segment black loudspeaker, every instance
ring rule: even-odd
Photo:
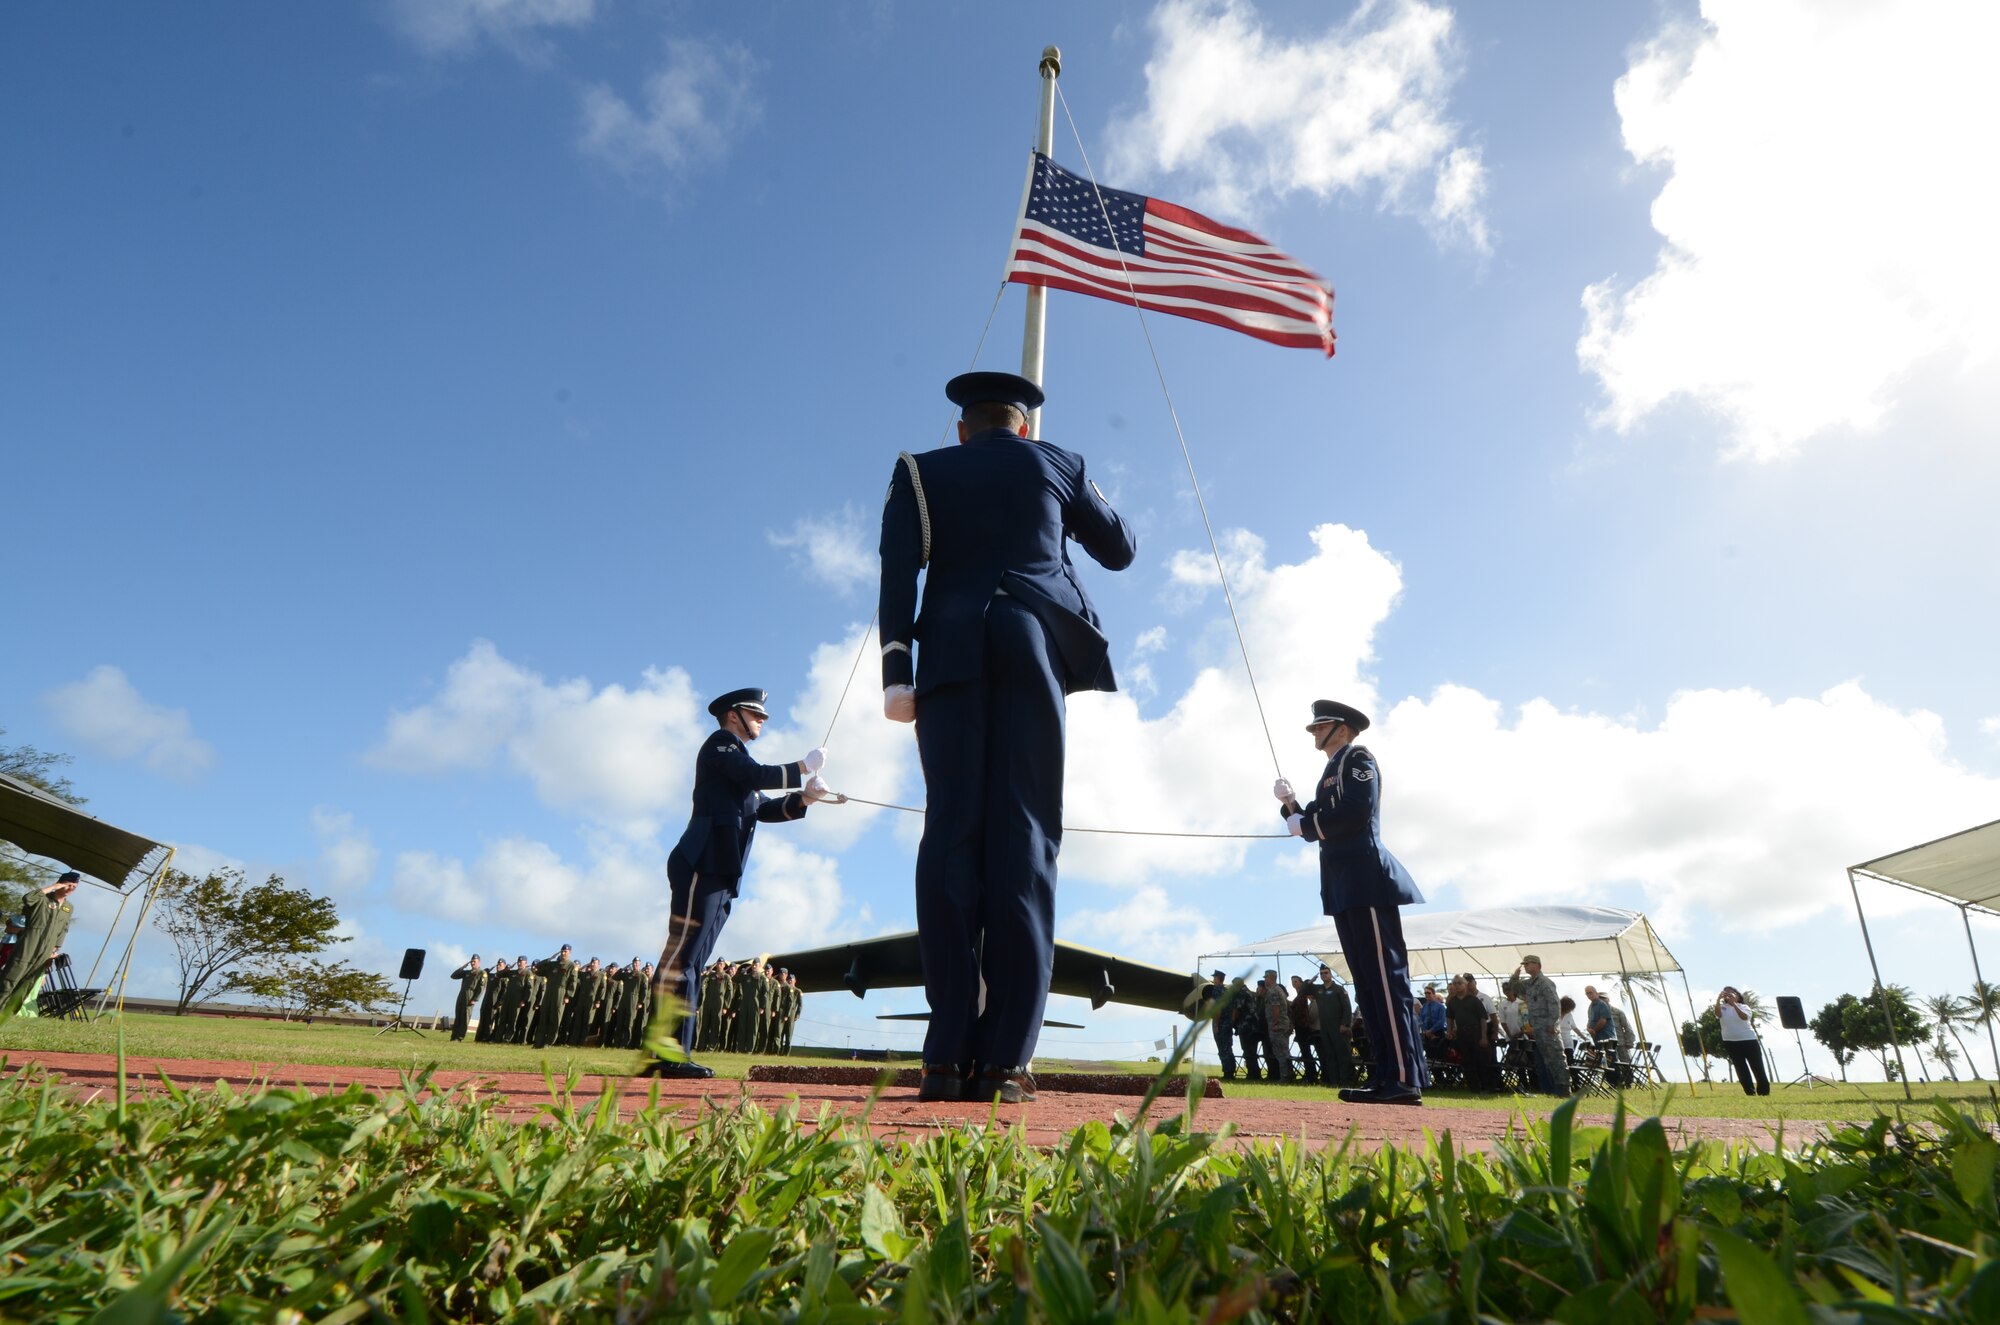
[[[421,978],[426,954],[425,950],[417,948],[409,948],[405,951],[397,978],[403,979],[407,981]]]
[[[1777,996],[1775,1000],[1782,1028],[1796,1030],[1809,1029],[1809,1024],[1800,998],[1796,996]]]

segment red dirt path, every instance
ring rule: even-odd
[[[1343,1139],[1352,1130],[1357,1145],[1372,1147],[1388,1142],[1422,1143],[1425,1131],[1450,1130],[1460,1148],[1487,1148],[1516,1125],[1508,1109],[1345,1105],[1318,1088],[1302,1088],[1297,1099],[1212,1098],[1201,1103],[1197,1117],[1205,1130],[1233,1122],[1239,1140],[1294,1138],[1315,1147]],[[1082,1122],[1131,1116],[1140,1100],[1133,1096],[1043,1091],[1035,1102],[1011,1106],[916,1102],[913,1090],[891,1089],[876,1102],[870,1114],[870,1129],[879,1137],[913,1137],[984,1121],[995,1111],[1001,1124],[1021,1127],[1032,1144],[1055,1145]],[[808,1120],[824,1106],[843,1115],[859,1114],[870,1092],[862,1086],[755,1083],[728,1080],[660,1082],[594,1075],[583,1078],[577,1097],[578,1106],[591,1106],[608,1085],[616,1090],[624,1117],[644,1106],[656,1088],[663,1107],[675,1107],[690,1122],[705,1109],[730,1109],[745,1097],[770,1110],[795,1101]],[[380,1093],[399,1089],[402,1076],[393,1069],[327,1065],[133,1057],[126,1060],[128,1090],[159,1091],[162,1072],[182,1089],[226,1081],[233,1087],[298,1086],[323,1093],[355,1084]],[[440,1090],[470,1083],[510,1115],[530,1121],[552,1098],[541,1073],[439,1072],[431,1080]],[[0,1058],[9,1074],[33,1065],[82,1094],[116,1090],[116,1059],[110,1055],[11,1051]],[[1736,1140],[1769,1147],[1774,1131],[1766,1122],[1744,1119],[1669,1119],[1666,1128],[1678,1140]],[[1794,1146],[1823,1133],[1824,1127],[1795,1121],[1786,1125],[1786,1141]],[[1183,1112],[1184,1096],[1156,1102],[1152,1116],[1163,1120]]]

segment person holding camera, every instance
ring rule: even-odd
[[[1760,1039],[1753,1023],[1751,1010],[1745,1003],[1741,992],[1732,986],[1725,986],[1719,995],[1715,1008],[1720,1025],[1724,1051],[1732,1064],[1746,1094],[1768,1095],[1770,1091]]]

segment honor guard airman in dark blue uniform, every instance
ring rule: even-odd
[[[1028,436],[1027,415],[1044,401],[1039,387],[1013,374],[980,372],[953,378],[945,394],[962,409],[958,445],[897,458],[882,520],[879,616],[885,708],[891,718],[915,722],[928,798],[916,869],[916,906],[929,1018],[921,1098],[1028,1098],[1033,1094],[1027,1071],[1039,1032],[1052,967],[1054,890],[1061,828],[1066,694],[1116,688],[1098,618],[1069,558],[1070,539],[1108,570],[1126,569],[1137,553],[1133,534],[1087,477],[1082,456]],[[928,574],[918,610],[918,571]]]
[[[1349,967],[1373,1059],[1373,1071],[1368,1087],[1339,1092],[1349,1102],[1419,1104],[1429,1076],[1409,986],[1407,953],[1398,909],[1424,900],[1406,869],[1383,845],[1380,828],[1380,778],[1371,752],[1351,742],[1371,724],[1368,716],[1345,704],[1323,700],[1313,704],[1313,720],[1306,728],[1328,761],[1312,797],[1301,804],[1289,783],[1281,777],[1273,788],[1292,833],[1319,844],[1323,912],[1332,917]]]
[[[667,940],[654,978],[655,989],[676,993],[685,1004],[678,1034],[682,1050],[692,1047],[700,998],[700,977],[727,919],[745,871],[757,822],[785,822],[803,817],[809,804],[830,794],[817,774],[825,759],[825,750],[814,748],[799,762],[764,766],[751,757],[745,746],[759,736],[768,717],[765,690],[746,688],[723,694],[707,707],[720,725],[704,742],[696,761],[690,822],[667,860],[672,912]],[[653,1076],[710,1076],[713,1072],[689,1060],[661,1058],[648,1069]]]

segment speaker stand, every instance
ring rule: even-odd
[[[397,1014],[390,1022],[375,1033],[377,1037],[393,1031],[407,1031],[423,1037],[426,1033],[405,1021],[403,1015],[413,981],[406,979],[405,989],[400,1002]]]
[[[1807,1063],[1801,1032],[1795,1028],[1794,1033],[1801,1057],[1802,1071],[1801,1075],[1786,1084],[1788,1088],[1803,1085],[1808,1089],[1812,1089],[1819,1085],[1832,1086],[1834,1083],[1811,1072]]]

